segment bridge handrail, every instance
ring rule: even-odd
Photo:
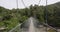
[[[21,25],[22,24],[18,24],[16,27],[12,28],[9,32],[11,32]]]
[[[49,25],[44,23],[44,25],[46,25],[51,28],[57,31],[57,29],[52,27],[52,26]]]
[[[19,24],[15,27],[8,31],[11,32],[16,29],[16,28],[20,26],[25,22],[27,21],[26,19],[23,23]]]

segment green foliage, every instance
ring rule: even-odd
[[[37,6],[39,5],[32,6],[32,4],[29,8],[21,9],[14,9],[10,10],[0,6],[0,27],[4,26],[8,28],[6,29],[9,30],[16,26],[17,24],[22,23],[28,18],[32,16],[33,17],[37,18],[40,22],[45,22],[46,18],[44,18],[46,15],[46,6]],[[55,4],[49,5],[48,4],[47,9],[48,15],[47,13],[48,18],[48,22],[47,23],[52,26],[56,27],[60,27],[60,5],[59,7],[60,3],[60,2]]]
[[[48,32],[57,32],[55,30],[51,29],[49,29]]]

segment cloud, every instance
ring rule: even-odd
[[[16,1],[17,0],[0,0],[0,6],[2,6],[9,9],[16,8],[17,8]],[[26,6],[28,7],[32,4],[35,5],[33,4],[38,4],[39,0],[23,0]],[[18,8],[24,8],[25,7],[21,1],[22,0],[18,0]],[[59,1],[60,1],[60,0],[48,0],[48,5],[51,4],[55,3]],[[46,0],[41,0],[40,5],[45,5],[46,4]]]

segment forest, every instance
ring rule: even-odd
[[[40,23],[41,22],[47,22],[45,21],[46,19],[46,14],[47,16],[47,21],[48,25],[52,26],[53,27],[60,28],[60,2],[57,2],[57,3],[46,6],[40,6],[36,5],[32,6],[34,5],[29,6],[29,8],[19,9],[20,8],[16,9],[14,8],[10,10],[10,9],[5,8],[1,6],[0,7],[0,28],[3,27],[7,28],[5,29],[9,31],[11,29],[17,25],[17,24],[22,23],[27,19],[30,17],[34,17],[38,19]],[[47,15],[46,13],[47,11]]]

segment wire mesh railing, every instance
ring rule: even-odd
[[[14,28],[9,31],[10,32],[21,32],[20,27],[21,24],[19,24]]]
[[[20,24],[8,32],[28,32],[28,29],[25,28],[21,29],[20,26],[22,24]],[[35,32],[46,32],[46,31],[45,27],[41,27],[38,29],[37,27]],[[53,28],[49,27],[47,27],[47,32],[59,32]]]
[[[31,23],[30,23],[31,21],[29,19],[26,20],[27,21],[21,24],[19,24],[8,32],[29,32],[29,26]],[[34,28],[35,29],[35,32],[46,32],[47,31],[47,32],[60,32],[60,31],[57,30],[58,30],[50,26],[48,24],[43,23],[39,25],[39,27],[36,27]],[[38,24],[36,24],[37,23],[37,21],[35,21],[36,19],[33,18],[33,22],[35,22],[35,25],[38,25]],[[46,29],[47,26],[47,29]],[[23,24],[23,26],[22,25]],[[21,27],[23,27],[21,28]],[[32,19],[31,19],[32,20]],[[28,24],[28,25],[27,25]],[[25,27],[24,26],[25,26]],[[28,27],[27,27],[28,26]],[[31,28],[31,27],[30,27]]]

